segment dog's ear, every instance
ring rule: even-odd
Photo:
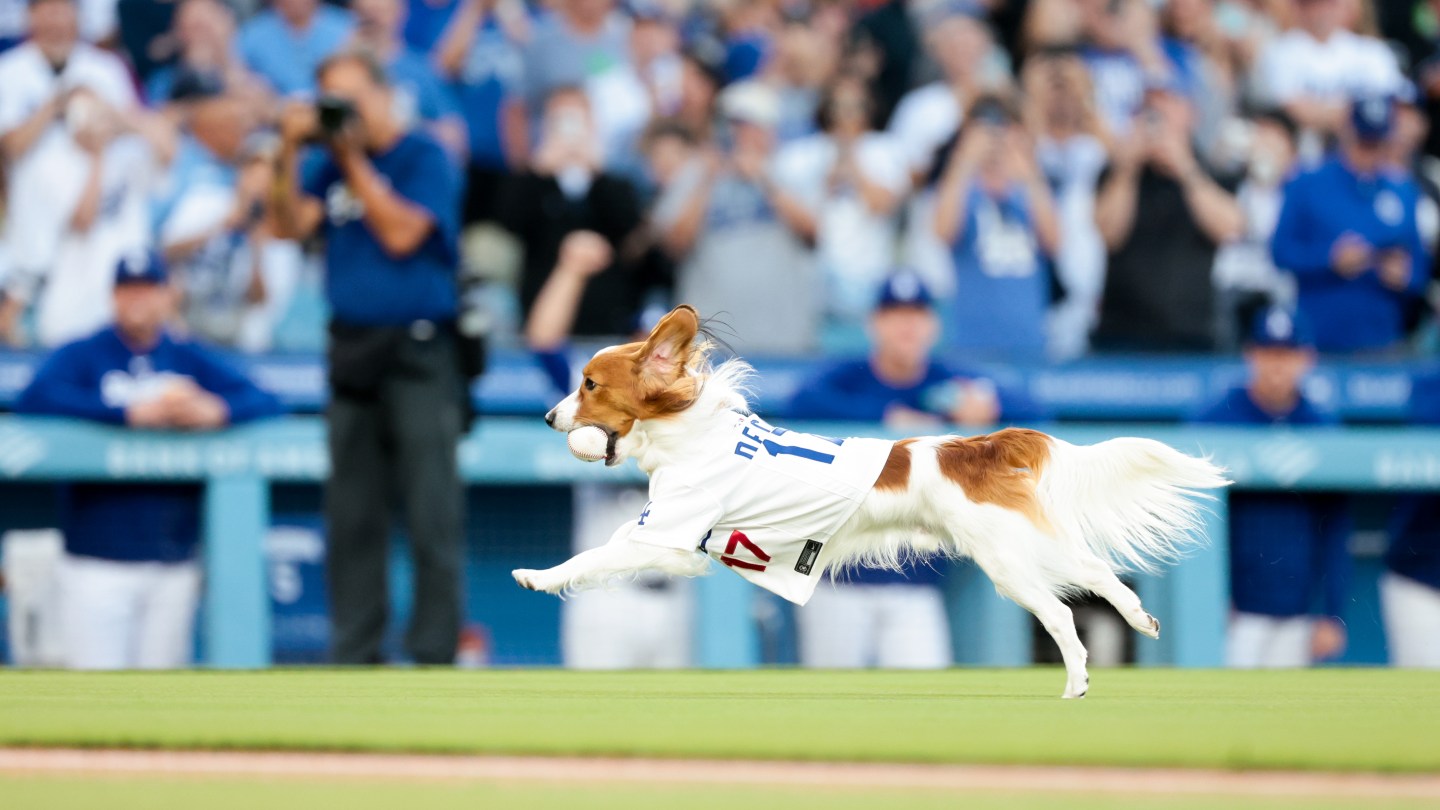
[[[652,390],[665,387],[675,380],[684,369],[689,359],[699,328],[699,317],[695,309],[688,305],[680,305],[667,314],[654,328],[642,346],[637,361],[637,372],[642,384]]]

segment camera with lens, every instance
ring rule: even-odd
[[[316,102],[316,106],[319,134],[327,138],[333,137],[341,133],[357,115],[355,107],[349,100],[331,96],[322,96]]]

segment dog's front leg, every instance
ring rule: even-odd
[[[646,569],[687,576],[703,574],[708,567],[708,557],[698,552],[688,552],[629,541],[629,533],[637,524],[633,521],[621,526],[604,546],[582,552],[560,565],[545,570],[517,569],[511,574],[520,585],[529,589],[555,594],[598,587],[616,578],[631,576]]]

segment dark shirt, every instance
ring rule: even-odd
[[[1216,321],[1212,269],[1217,246],[1198,226],[1190,211],[1181,184],[1146,165],[1140,172],[1134,224],[1126,241],[1109,254],[1099,322],[1093,341],[1096,349],[1126,351],[1208,351],[1214,349]],[[1107,168],[1100,179],[1101,187],[1108,181],[1111,169]]]
[[[527,173],[514,179],[506,191],[500,222],[520,239],[525,251],[520,290],[522,311],[528,313],[557,262],[564,237],[577,230],[592,230],[605,237],[616,251],[612,264],[589,280],[579,305],[572,333],[579,336],[623,335],[633,333],[645,288],[621,254],[626,238],[638,227],[641,217],[637,194],[629,181],[616,175],[598,174],[585,194],[575,199],[567,198],[554,178]]]
[[[1440,590],[1440,495],[1433,494],[1402,495],[1394,507],[1390,524],[1391,544],[1384,559],[1390,571]],[[1433,375],[1415,380],[1411,402],[1411,422],[1418,425],[1440,426],[1440,375]]]
[[[1274,616],[1299,616],[1313,612],[1320,601],[1320,613],[1342,617],[1352,565],[1346,544],[1352,528],[1348,498],[1338,494],[1288,491],[1236,491],[1229,494],[1232,603],[1237,611]],[[1333,425],[1337,421],[1302,398],[1290,413],[1276,415],[1259,408],[1244,388],[1236,388],[1198,415],[1196,422],[1217,424],[1294,425]]]

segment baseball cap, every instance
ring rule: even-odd
[[[1395,123],[1395,112],[1393,100],[1390,96],[1362,96],[1352,100],[1350,121],[1356,135],[1360,140],[1370,142],[1384,141],[1390,135]]]
[[[117,264],[114,282],[116,286],[139,283],[161,285],[168,281],[168,273],[164,261],[159,254],[152,251],[141,251],[121,258]]]
[[[1252,327],[1249,345],[1259,347],[1313,348],[1314,340],[1307,323],[1299,314],[1280,306],[1271,306],[1257,313]]]
[[[874,308],[878,310],[894,307],[930,307],[933,303],[933,298],[920,276],[912,270],[900,269],[888,276],[881,286]]]

